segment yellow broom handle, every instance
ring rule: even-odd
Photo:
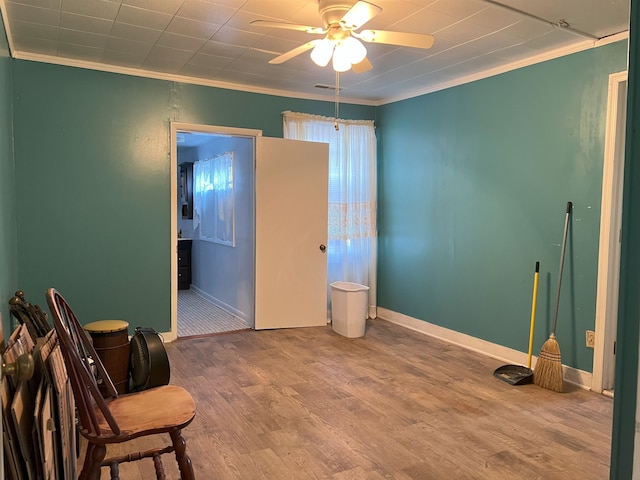
[[[533,297],[532,301],[530,329],[529,341],[528,358],[528,363],[527,365],[528,369],[531,369],[533,344],[535,324],[536,311],[537,299],[538,283],[539,273],[539,262],[536,262],[535,272],[534,276]]]

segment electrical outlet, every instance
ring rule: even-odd
[[[595,344],[595,332],[591,330],[587,330],[586,333],[586,346],[589,348],[594,348]]]

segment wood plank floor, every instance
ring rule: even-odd
[[[196,399],[197,419],[183,431],[198,480],[218,479],[269,480],[296,479],[374,480],[379,479],[512,479],[608,479],[612,399],[573,387],[561,395],[532,385],[512,387],[491,375],[501,362],[379,320],[368,322],[365,338],[349,339],[337,335],[328,327],[264,331],[251,331],[182,340],[167,345],[172,370],[171,383],[186,387]],[[120,466],[121,479],[155,479],[150,459]],[[173,456],[163,456],[167,478],[179,478]],[[136,444],[136,449],[146,448],[153,443],[146,439]],[[104,468],[102,478],[108,479],[108,471]]]

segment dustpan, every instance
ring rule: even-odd
[[[504,365],[494,371],[494,376],[512,385],[520,385],[533,383],[533,370],[525,366],[515,365]]]
[[[521,385],[533,383],[533,371],[531,365],[533,342],[535,322],[537,297],[539,269],[539,262],[536,262],[535,268],[534,279],[533,295],[531,313],[528,358],[528,366],[512,365],[505,365],[498,368],[494,371],[494,376],[499,379],[504,381],[512,385]]]

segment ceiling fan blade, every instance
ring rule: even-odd
[[[358,64],[353,64],[352,67],[353,72],[357,74],[363,73],[372,69],[374,67],[366,57]]]
[[[377,30],[364,30],[356,35],[354,32],[354,36],[366,42],[373,43],[378,43],[427,49],[432,47],[434,40],[433,35]]]
[[[313,34],[323,34],[328,31],[320,27],[315,27],[303,25],[287,23],[285,22],[278,22],[259,20],[255,20],[249,23],[255,26],[273,28],[278,28],[292,30],[301,31]]]
[[[357,29],[366,23],[377,15],[382,11],[381,7],[365,1],[358,1],[351,8],[342,18],[340,21],[341,25],[348,29]]]
[[[313,40],[306,43],[272,59],[267,63],[272,64],[280,64],[311,49],[315,47],[317,43],[322,40]]]

